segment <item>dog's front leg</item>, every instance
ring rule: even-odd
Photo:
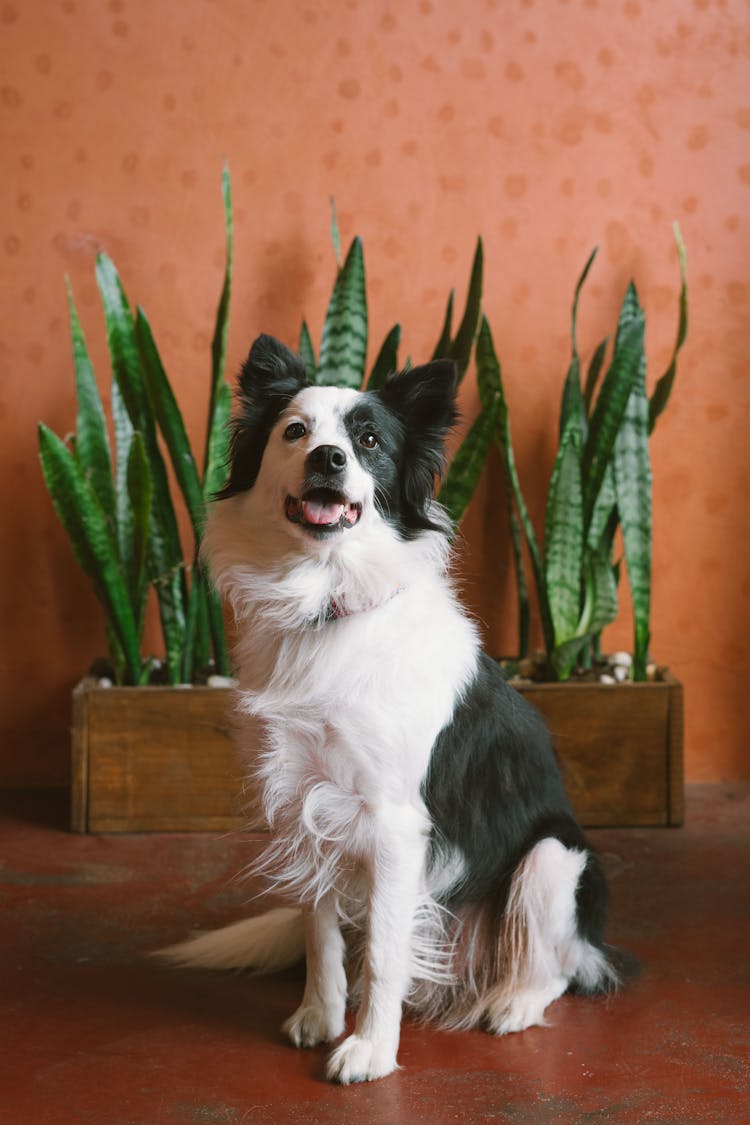
[[[395,1069],[399,1041],[402,1004],[410,983],[410,948],[426,850],[423,822],[414,809],[391,806],[379,817],[372,854],[368,857],[369,897],[363,977],[363,994],[354,1031],[331,1055],[327,1069],[328,1078],[343,1083],[366,1081],[387,1075]]]
[[[307,909],[305,916],[306,982],[301,1006],[283,1025],[283,1029],[296,1046],[311,1047],[324,1042],[329,1042],[341,1035],[344,1029],[346,998],[346,976],[344,966],[345,946],[339,926],[335,900],[332,894],[327,894],[316,907]]]

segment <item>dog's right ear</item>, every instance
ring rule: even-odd
[[[225,499],[251,488],[256,480],[270,432],[282,411],[288,403],[309,382],[302,358],[270,335],[262,334],[255,340],[240,371],[237,394],[239,409],[231,424],[232,430],[229,461],[229,476],[226,485],[215,495],[214,499]]]

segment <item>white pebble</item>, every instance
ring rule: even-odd
[[[614,677],[608,674],[604,673],[600,675],[599,680],[600,683],[609,685],[613,685],[617,682]]]
[[[207,680],[207,686],[214,688],[228,688],[236,686],[237,681],[231,677],[217,674],[211,674]]]
[[[100,677],[98,681],[98,686],[101,688],[111,688],[113,685],[113,681],[108,677]]]

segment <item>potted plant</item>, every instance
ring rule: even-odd
[[[97,661],[73,693],[72,826],[77,830],[223,829],[242,822],[235,808],[242,788],[229,737],[229,660],[221,605],[199,561],[205,504],[224,481],[231,394],[224,373],[232,274],[233,236],[230,179],[225,169],[222,182],[226,236],[226,264],[212,345],[205,449],[199,469],[146,315],[140,307],[133,314],[114,264],[104,253],[97,256],[96,276],[103,307],[112,370],[111,407],[112,451],[107,421],[72,293],[68,297],[78,406],[75,433],[64,440],[39,423],[39,451],[46,485],[76,555],[104,609],[109,658]],[[389,331],[368,375],[366,371],[367,307],[363,246],[355,237],[342,264],[338,226],[333,208],[332,233],[338,268],[317,358],[307,323],[303,321],[299,347],[312,382],[377,387],[398,364],[400,324]],[[483,262],[481,239],[474,257],[464,313],[456,333],[452,335],[452,292],[435,354],[455,358],[461,376],[467,371],[477,330],[481,299]],[[489,450],[488,435],[469,434],[449,473],[451,485],[467,504]],[[155,590],[164,644],[164,658],[149,657],[142,649],[148,590]],[[165,450],[189,517],[192,536],[187,552],[183,551],[165,457]]]
[[[650,630],[652,513],[649,438],[670,397],[687,328],[686,256],[679,230],[675,225],[681,280],[677,334],[670,364],[648,396],[644,342],[645,314],[632,281],[622,303],[609,363],[605,370],[608,340],[596,346],[583,381],[576,332],[579,297],[597,252],[590,255],[574,292],[571,323],[572,354],[562,393],[558,447],[547,495],[543,547],[531,523],[516,469],[507,401],[489,324],[483,317],[476,342],[476,366],[485,426],[491,425],[500,454],[508,506],[518,599],[519,659],[503,662],[515,685],[547,716],[577,813],[585,824],[681,824],[683,809],[682,740],[682,687],[668,671],[650,662]],[[618,614],[618,585],[626,571],[630,587],[634,625],[633,653],[601,654],[601,632]],[[526,573],[524,542],[532,573],[544,644],[542,653],[529,654],[529,584]]]

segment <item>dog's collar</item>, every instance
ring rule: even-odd
[[[331,598],[322,619],[323,625],[331,622],[379,608],[392,600],[405,589],[400,585],[379,602],[375,602],[355,608],[348,608],[344,600]]]

